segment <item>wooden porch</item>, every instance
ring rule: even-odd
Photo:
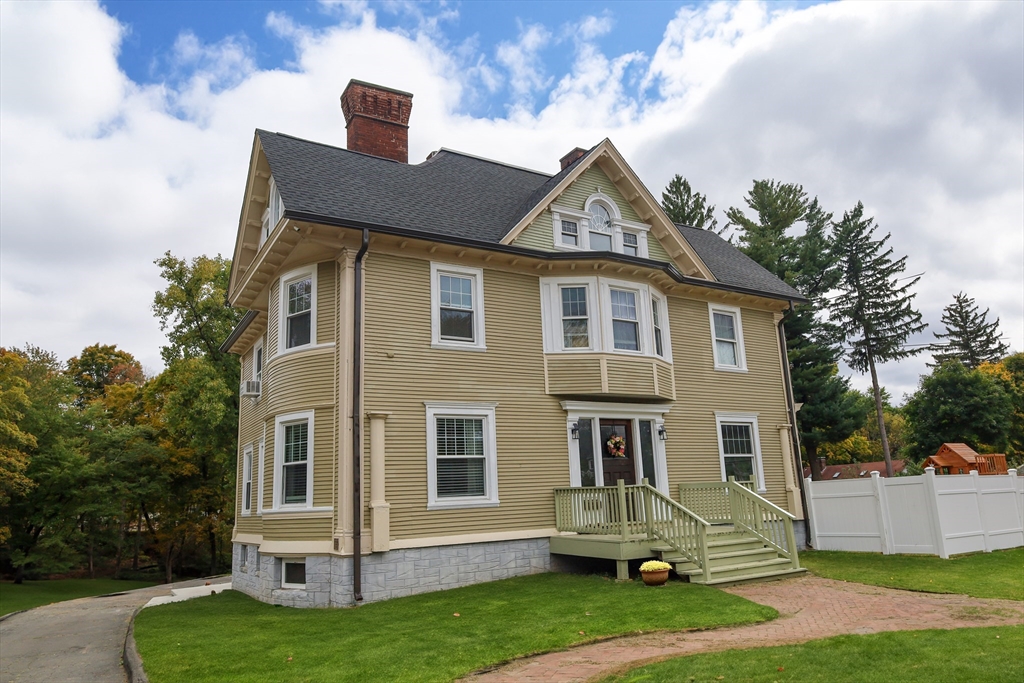
[[[672,565],[679,576],[691,582],[712,585],[721,585],[778,578],[804,572],[799,563],[791,514],[732,479],[727,482],[685,483],[679,485],[679,503],[643,481],[640,485],[626,485],[620,480],[617,486],[560,488],[555,490],[556,527],[561,534],[550,539],[550,551],[557,554],[615,560],[617,579],[628,580],[628,561],[632,559],[658,558]]]

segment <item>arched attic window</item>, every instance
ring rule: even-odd
[[[268,199],[267,206],[262,217],[262,223],[259,241],[259,245],[262,246],[273,231],[282,216],[284,212],[284,205],[275,181],[271,175],[268,185]]]
[[[588,242],[591,251],[614,251],[614,236],[613,220],[619,217],[619,213],[615,203],[600,195],[592,195],[587,201],[585,208],[590,215]]]

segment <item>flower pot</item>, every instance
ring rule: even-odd
[[[649,586],[659,586],[664,584],[667,582],[669,574],[669,569],[663,569],[665,570],[647,571],[641,572],[642,578],[645,584]]]

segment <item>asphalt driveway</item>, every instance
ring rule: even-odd
[[[122,651],[132,615],[153,597],[170,595],[171,589],[204,585],[207,580],[216,583],[230,582],[230,576],[213,579],[202,579],[140,589],[104,597],[83,598],[35,608],[0,621],[0,683],[56,683],[60,682],[107,683],[126,683],[126,675],[121,663]]]

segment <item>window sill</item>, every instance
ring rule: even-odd
[[[460,344],[458,343],[433,342],[430,348],[437,349],[452,350],[486,352],[487,349],[485,345]]]
[[[262,516],[273,516],[277,515],[288,516],[304,516],[310,518],[328,518],[333,516],[333,507],[297,507],[291,508],[284,507],[280,508],[266,509],[262,512]]]
[[[714,368],[715,371],[727,372],[736,373],[747,373],[748,371],[747,367],[742,367],[720,366],[716,365]]]
[[[334,347],[335,346],[334,342],[326,342],[328,343],[314,344],[307,344],[300,346],[293,347],[285,349],[279,349],[279,352],[272,358],[268,359],[267,366],[271,362],[283,357],[302,352],[321,350]]]
[[[299,593],[306,594],[306,587],[303,583],[303,585],[283,585],[279,588],[273,590],[274,594],[284,592]]]
[[[499,500],[469,500],[461,499],[441,502],[437,501],[428,503],[427,508],[429,510],[465,509],[472,508],[478,508],[499,507]]]

